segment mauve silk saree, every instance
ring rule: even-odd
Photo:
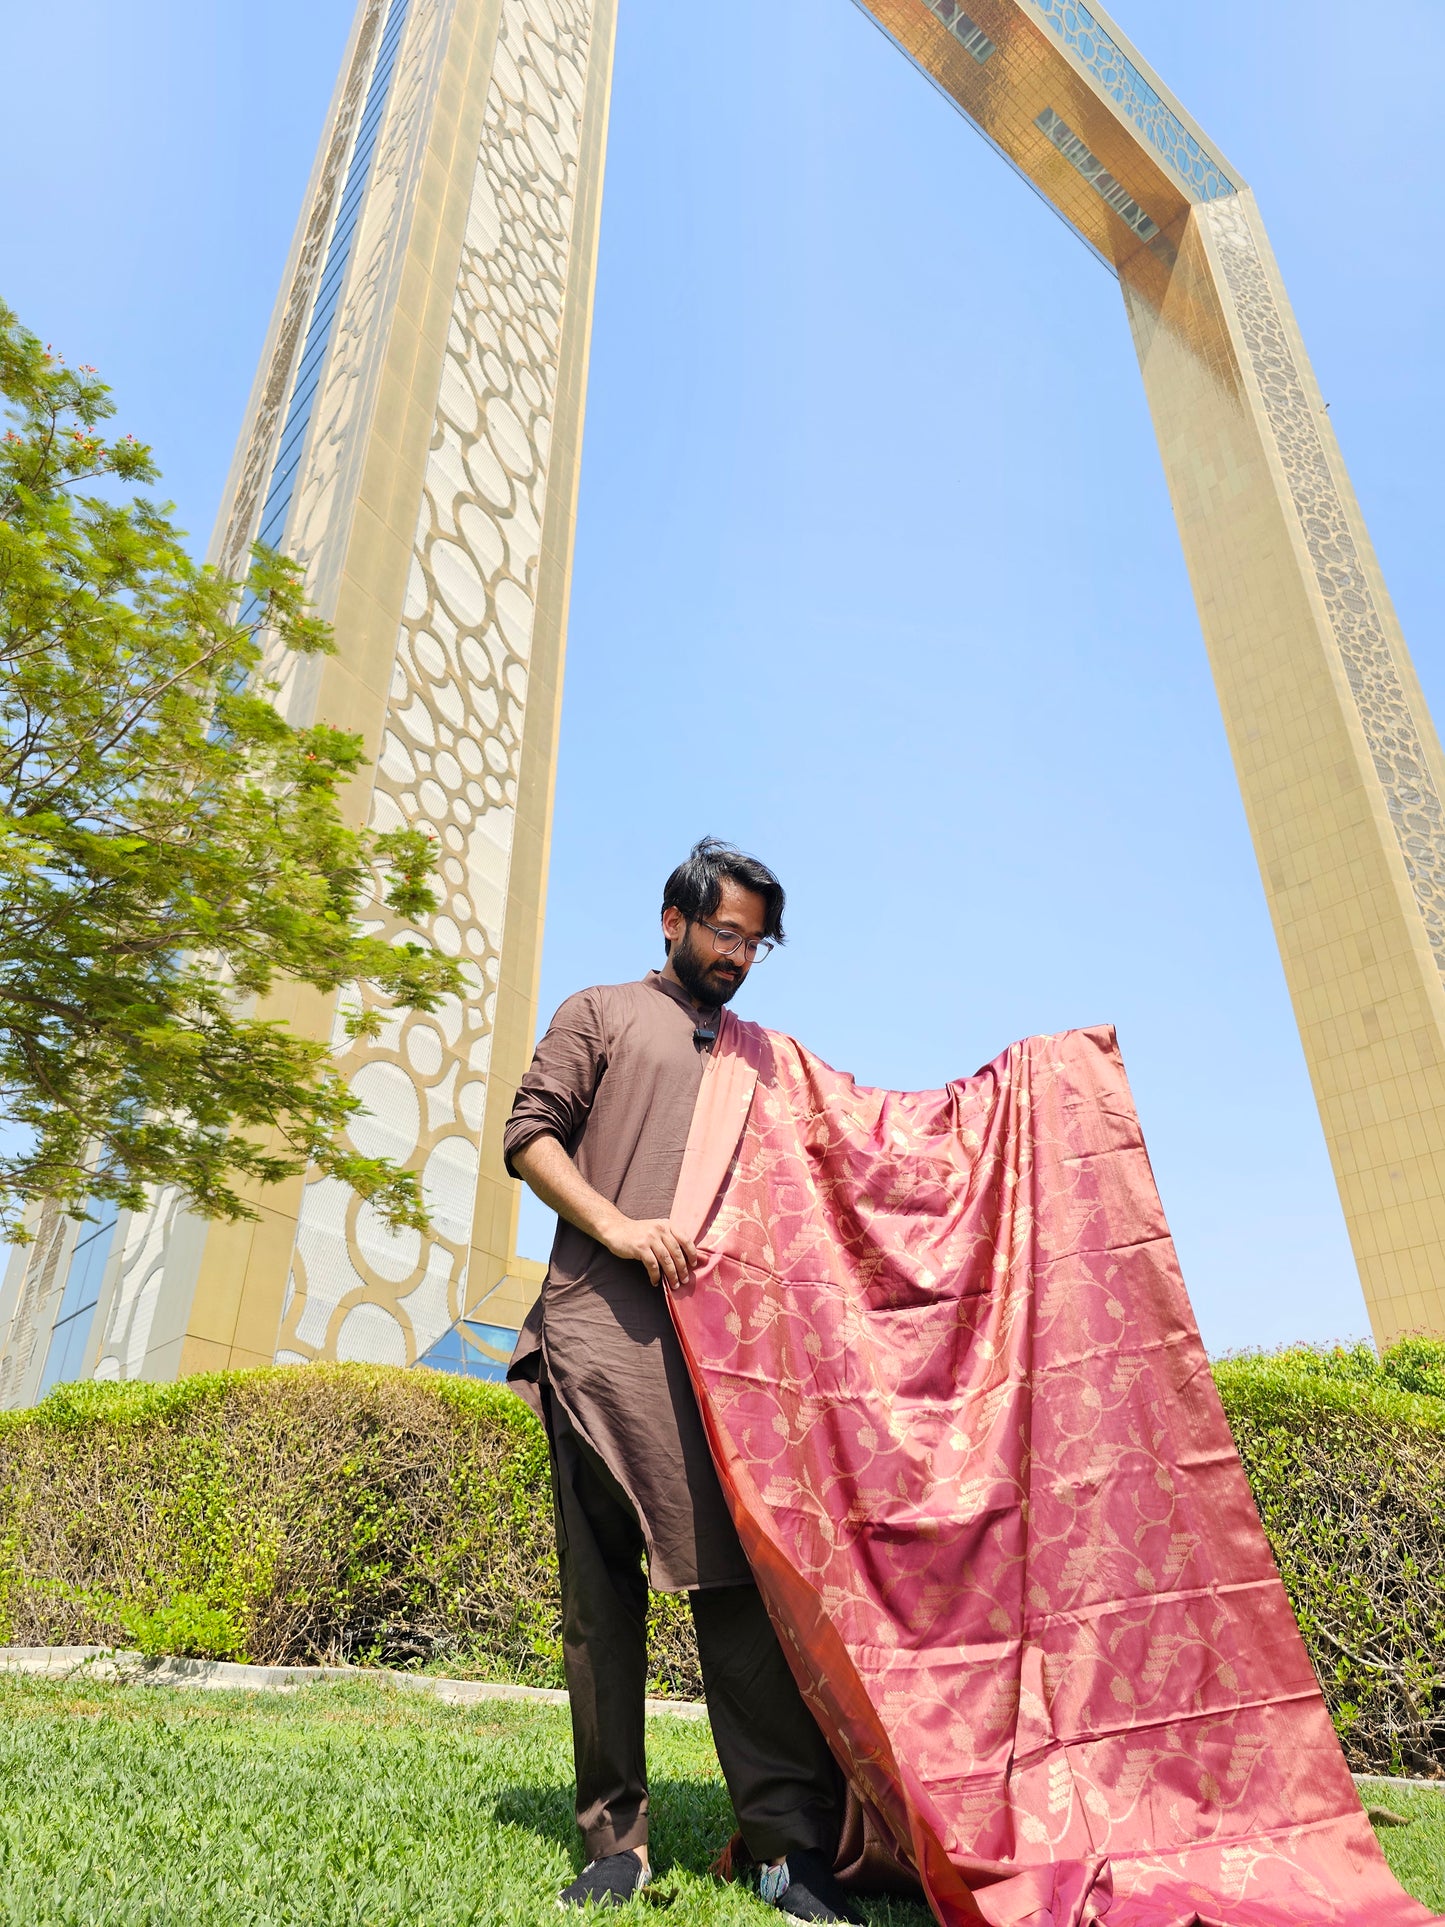
[[[721,1475],[746,1551],[805,1692],[859,1796],[918,1870],[938,1921],[1010,1927],[1216,1927],[1415,1927],[1432,1919],[1390,1877],[1350,1779],[1252,1502],[1193,1320],[1111,1030],[1027,1039],[974,1077],[926,1094],[863,1090],[788,1039],[725,1015],[698,1099],[673,1218],[703,1249],[696,1280],[670,1300]]]

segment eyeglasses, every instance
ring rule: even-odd
[[[767,957],[776,946],[769,940],[748,940],[739,932],[714,926],[701,919],[694,919],[696,923],[711,934],[715,951],[723,955],[732,956],[742,947],[749,965]]]

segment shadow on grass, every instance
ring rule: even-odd
[[[715,1783],[693,1779],[653,1779],[650,1791],[649,1833],[652,1860],[659,1873],[674,1869],[704,1876],[733,1833],[734,1818],[725,1788]],[[574,1818],[571,1789],[554,1783],[510,1785],[496,1796],[492,1807],[497,1822],[524,1829],[572,1854],[578,1868],[582,1863],[582,1844]]]
[[[571,1790],[553,1783],[541,1783],[530,1785],[511,1785],[502,1790],[492,1802],[493,1815],[498,1822],[524,1829],[570,1852],[580,1852],[580,1839],[575,1822]]]
[[[735,1820],[725,1788],[711,1781],[654,1778],[651,1784],[649,1822],[651,1857],[659,1882],[671,1875],[689,1875],[706,1879],[716,1858],[733,1833]],[[496,1821],[525,1830],[570,1854],[577,1871],[585,1858],[573,1814],[571,1789],[543,1783],[507,1787],[494,1799],[493,1810]],[[893,1897],[855,1896],[873,1927],[926,1927],[933,1919],[927,1907],[916,1902]]]

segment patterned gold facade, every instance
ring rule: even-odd
[[[56,1373],[161,1377],[206,1367],[345,1357],[412,1363],[466,1318],[469,1355],[496,1360],[538,1286],[539,1267],[514,1258],[516,1193],[500,1167],[499,1134],[532,1040],[616,0],[361,0],[219,523],[215,556],[234,573],[258,532],[301,560],[341,653],[286,670],[281,700],[294,720],[321,717],[364,736],[374,775],[353,799],[374,825],[417,824],[438,837],[445,904],[416,934],[466,962],[471,994],[438,1014],[395,1013],[378,1039],[346,1045],[336,1009],[307,992],[277,1001],[276,1012],[336,1044],[367,1113],[352,1129],[360,1147],[404,1159],[423,1173],[432,1232],[395,1235],[343,1188],[319,1178],[259,1197],[256,1224],[206,1226],[170,1196],[98,1233],[46,1215],[0,1291],[0,1403],[27,1403]],[[1445,765],[1249,189],[1103,14],[1071,0],[857,0],[1120,278],[1259,861],[1376,1335],[1445,1327]]]
[[[415,932],[378,910],[374,928],[431,943],[464,962],[470,993],[434,1014],[395,1012],[378,1038],[347,1045],[339,1018],[372,989],[353,985],[334,1006],[306,991],[276,999],[272,1012],[336,1044],[366,1111],[352,1135],[419,1168],[433,1223],[427,1236],[391,1233],[355,1196],[321,1178],[260,1194],[256,1223],[207,1225],[166,1194],[115,1225],[80,1369],[90,1376],[163,1378],[198,1369],[338,1357],[412,1363],[469,1313],[502,1328],[518,1323],[539,1284],[540,1267],[515,1258],[516,1189],[500,1168],[499,1135],[532,1044],[616,0],[361,0],[220,518],[213,553],[234,572],[259,533],[303,562],[318,609],[336,625],[338,655],[285,669],[279,701],[294,721],[319,718],[362,735],[372,768],[350,799],[372,825],[417,824],[437,837],[443,905]],[[0,1299],[0,1400],[24,1404],[46,1384],[49,1335],[63,1318],[75,1227],[47,1222]]]

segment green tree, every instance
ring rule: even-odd
[[[328,1048],[256,1013],[258,1000],[286,979],[327,991],[366,978],[397,1003],[428,1009],[465,985],[457,964],[418,944],[398,946],[363,933],[357,908],[378,897],[406,919],[432,911],[430,840],[415,832],[359,833],[343,820],[338,792],[364,762],[359,739],[324,726],[293,729],[270,702],[261,645],[312,654],[334,649],[328,627],[308,614],[299,570],[259,548],[245,588],[192,561],[167,511],[132,491],[158,475],[146,446],[100,433],[114,406],[92,368],[67,369],[0,303],[0,390],[11,425],[0,444],[0,1114],[0,1233],[22,1236],[25,1205],[48,1196],[76,1213],[98,1198],[137,1208],[148,1184],[175,1183],[207,1217],[255,1216],[245,1192],[314,1165],[352,1185],[395,1224],[426,1225],[417,1175],[346,1149],[341,1135],[358,1106],[334,1068]],[[352,1035],[377,1029],[375,1011],[348,1020]]]

